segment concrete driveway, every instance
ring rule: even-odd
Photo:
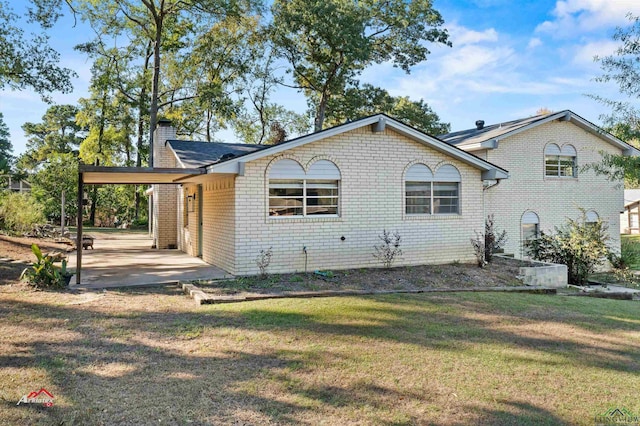
[[[89,249],[83,251],[82,264],[81,285],[75,285],[75,275],[72,279],[70,288],[109,288],[161,284],[182,281],[205,279],[218,279],[232,276],[221,269],[206,263],[198,258],[190,256],[178,250],[160,250],[150,249],[152,242],[147,233],[129,232],[91,232],[85,233],[95,237],[93,250]],[[76,265],[76,257],[75,252],[70,257],[69,267],[75,269]]]

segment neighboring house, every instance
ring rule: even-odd
[[[640,189],[629,189],[624,191],[624,210],[620,216],[620,232],[624,234],[640,234],[640,225],[639,221],[640,213]]]
[[[580,215],[580,209],[586,210],[588,220],[604,219],[617,232],[623,201],[622,187],[591,171],[581,171],[580,166],[600,161],[600,151],[631,156],[640,152],[568,110],[557,113],[488,126],[478,120],[476,128],[433,138],[381,113],[272,146],[176,141],[174,129],[167,123],[159,123],[155,136],[154,167],[197,170],[205,174],[182,177],[179,185],[153,185],[153,236],[157,248],[177,248],[237,275],[257,274],[256,258],[262,249],[274,251],[269,272],[286,272],[380,266],[373,254],[383,230],[400,232],[403,254],[396,265],[474,261],[470,239],[483,230],[486,216],[493,213],[498,228],[507,230],[508,241],[504,251],[521,257],[523,241]],[[611,233],[613,247],[619,246],[619,234]]]
[[[273,255],[269,272],[282,272],[379,266],[380,262],[373,257],[374,246],[382,244],[379,238],[384,230],[400,232],[403,254],[396,265],[474,261],[470,238],[484,227],[483,181],[508,179],[508,171],[384,115],[376,115],[272,146],[265,146],[176,141],[174,129],[162,122],[156,130],[154,156],[156,168],[206,168],[206,174],[184,178],[181,185],[153,185],[153,233],[157,248],[175,247],[237,275],[255,274],[259,271],[255,261],[261,250],[272,249]]]
[[[8,175],[0,175],[0,182],[5,185],[5,188],[11,191],[23,193],[24,192],[31,192],[31,185],[25,180],[17,180]]]
[[[487,126],[480,119],[473,129],[442,135],[441,139],[464,150],[509,170],[511,178],[501,182],[487,183],[485,215],[494,214],[497,227],[507,231],[508,242],[505,247],[505,252],[523,257],[523,242],[542,231],[548,231],[565,223],[567,218],[580,218],[582,208],[586,213],[587,220],[595,221],[599,218],[608,223],[612,248],[619,248],[620,213],[623,209],[623,191],[621,182],[612,182],[602,175],[596,175],[592,170],[582,171],[582,165],[601,162],[601,152],[623,155],[640,155],[639,151],[569,110]]]

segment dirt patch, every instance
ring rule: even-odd
[[[321,271],[312,273],[276,274],[264,278],[254,277],[242,277],[231,280],[205,282],[201,281],[195,282],[204,292],[219,295],[265,294],[307,291],[343,290],[415,290],[427,288],[463,288],[507,286],[519,286],[523,284],[516,278],[520,264],[504,259],[497,259],[482,270],[474,264],[463,264],[457,263],[442,265],[425,265],[393,268],[388,270],[376,268],[367,268],[336,271]]]
[[[19,263],[0,261],[0,285],[15,284],[19,284],[19,277],[25,267],[25,263],[30,263],[35,261],[35,257],[31,249],[31,244],[37,244],[44,253],[53,252],[66,252],[70,247],[68,244],[60,243],[50,239],[43,239],[27,237],[16,237],[0,235],[0,259],[8,259],[21,262]]]

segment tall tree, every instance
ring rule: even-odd
[[[406,123],[426,133],[433,135],[438,135],[450,132],[450,124],[441,122],[439,117],[423,100],[413,101],[408,97],[393,97],[384,89],[365,84],[361,87],[348,88],[343,95],[334,97],[327,104],[327,124],[332,125],[337,125],[349,120],[353,120],[378,113],[385,113]]]
[[[295,87],[302,90],[315,110],[314,130],[322,130],[328,103],[333,96],[342,95],[349,84],[354,86],[361,71],[372,64],[390,61],[408,73],[412,66],[427,59],[429,52],[427,43],[438,43],[449,44],[447,31],[439,28],[443,23],[442,17],[432,6],[432,0],[369,0],[361,1],[339,0],[275,0],[271,9],[273,15],[272,38],[280,53],[290,64]]]
[[[79,109],[72,105],[54,105],[49,107],[43,117],[41,123],[26,122],[22,127],[28,139],[27,150],[19,159],[19,165],[22,169],[33,170],[41,163],[47,161],[53,153],[71,153],[77,156],[80,143],[84,137],[86,129],[75,121]]]
[[[600,117],[604,120],[606,128],[622,139],[632,143],[637,140],[640,135],[640,109],[637,104],[640,97],[640,17],[628,14],[629,26],[622,28],[618,28],[613,37],[619,44],[614,54],[603,57],[596,57],[595,61],[599,62],[604,73],[596,80],[602,82],[613,82],[617,84],[620,93],[628,98],[628,100],[616,100],[594,95],[589,96],[610,107],[612,113]],[[634,187],[640,186],[640,158],[602,153],[604,161],[600,164],[590,165],[597,173],[603,173],[609,175],[612,180],[624,179],[627,186]]]
[[[11,165],[13,161],[12,149],[12,145],[10,139],[10,134],[9,129],[4,120],[3,114],[0,111],[0,174],[8,174],[11,169]]]
[[[48,37],[44,31],[52,25],[50,17],[54,10],[49,10],[49,15],[33,12],[37,9],[30,9],[30,13],[26,19],[16,14],[6,1],[0,0],[0,90],[8,87],[15,90],[32,89],[46,100],[50,101],[49,93],[56,91],[67,93],[72,91],[71,77],[76,75],[74,71],[59,66],[59,54],[48,45]],[[43,31],[38,34],[26,34],[21,25],[25,20],[29,23],[39,23]]]

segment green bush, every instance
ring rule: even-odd
[[[30,194],[2,191],[0,194],[0,229],[8,233],[15,234],[22,234],[31,231],[35,225],[40,224],[45,222],[42,205],[35,200]]]
[[[543,233],[537,238],[525,243],[525,250],[535,259],[543,261],[567,265],[568,269],[568,279],[570,283],[579,285],[586,284],[589,274],[593,273],[598,266],[603,264],[610,252],[607,244],[609,239],[606,224],[599,220],[595,222],[586,222],[584,212],[580,220],[569,219],[564,226],[555,228],[555,233]]]
[[[621,249],[620,253],[611,252],[608,256],[610,262],[614,269],[619,270],[625,270],[640,264],[640,245],[627,238],[622,238],[621,243]]]
[[[68,285],[70,278],[72,274],[67,271],[66,266],[66,260],[63,260],[60,268],[54,265],[53,259],[47,255],[43,255],[39,247],[35,243],[31,247],[33,252],[36,257],[37,261],[34,265],[24,270],[21,276],[21,280],[27,281],[28,283],[36,288],[62,288]]]

